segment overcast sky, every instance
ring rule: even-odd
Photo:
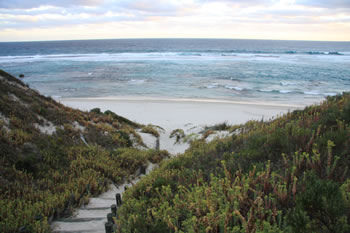
[[[64,40],[75,39],[133,38],[230,38],[263,39],[316,40],[350,41],[350,0],[133,0],[0,0],[0,41]]]

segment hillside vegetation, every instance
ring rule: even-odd
[[[89,196],[98,194],[107,189],[112,182],[119,183],[127,179],[141,166],[146,165],[149,161],[156,163],[167,156],[167,152],[163,151],[142,150],[136,149],[144,146],[141,138],[134,129],[143,127],[122,117],[110,111],[103,113],[97,108],[89,112],[83,112],[63,106],[52,99],[41,95],[24,84],[19,80],[0,69],[0,232],[50,232],[49,223],[52,219],[70,215],[74,207],[88,201]]]
[[[334,97],[329,97],[322,104],[308,107],[301,111],[295,111],[268,122],[250,121],[243,125],[231,127],[235,130],[234,135],[224,139],[218,139],[208,144],[202,139],[193,142],[190,149],[185,154],[162,162],[160,168],[143,179],[125,193],[123,205],[118,212],[119,219],[118,232],[246,232],[250,233],[275,232],[327,232],[332,233],[350,232],[349,224],[350,214],[350,179],[349,175],[350,129],[350,93],[345,93]]]

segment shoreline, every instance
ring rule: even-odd
[[[154,97],[149,97],[127,96],[107,96],[105,97],[70,97],[66,98],[66,97],[55,98],[55,100],[59,102],[62,100],[63,102],[70,101],[114,101],[137,102],[152,102],[159,103],[168,102],[173,103],[171,102],[180,103],[211,103],[224,104],[245,105],[260,106],[275,107],[279,107],[286,108],[284,107],[295,108],[303,108],[311,104],[300,105],[302,104],[286,104],[275,102],[259,102],[241,101],[237,101],[225,99],[212,99],[190,98],[176,98],[160,97],[162,98]]]
[[[186,128],[190,126],[203,126],[212,125],[225,122],[229,124],[242,124],[250,120],[267,120],[297,109],[302,109],[306,106],[296,105],[287,105],[272,103],[260,102],[247,102],[223,100],[203,99],[178,99],[164,98],[160,99],[147,97],[97,97],[93,98],[60,98],[55,100],[67,106],[80,109],[84,111],[88,111],[94,108],[99,108],[103,111],[110,110],[119,115],[141,124],[151,124],[158,125],[168,130],[180,128]]]

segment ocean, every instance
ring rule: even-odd
[[[192,39],[118,39],[112,40],[51,41],[47,42],[0,42],[0,68],[16,76],[24,74],[23,81],[43,94],[57,99],[64,98],[86,97],[178,99],[217,100],[248,102],[260,102],[302,105],[320,102],[327,96],[332,96],[350,90],[350,42],[275,41],[271,40]]]

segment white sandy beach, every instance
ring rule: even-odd
[[[110,110],[133,121],[144,124],[151,124],[160,126],[165,129],[160,138],[160,149],[166,149],[173,154],[182,153],[189,145],[179,144],[174,145],[174,139],[169,139],[170,132],[175,129],[179,128],[184,129],[187,133],[200,130],[203,127],[225,122],[232,124],[241,124],[251,120],[269,119],[296,109],[301,109],[305,106],[285,105],[262,103],[248,103],[212,100],[168,99],[156,100],[158,99],[124,98],[63,98],[57,100],[61,103],[71,107],[86,111],[99,107],[101,111]],[[156,143],[146,137],[146,144]]]
[[[101,109],[101,111],[110,110],[117,114],[139,123],[146,124],[150,124],[158,125],[166,129],[174,129],[183,127],[184,125],[191,124],[196,126],[201,125],[211,125],[224,122],[231,124],[239,124],[244,123],[249,120],[261,120],[262,118],[266,120],[272,117],[297,109],[303,108],[305,106],[262,103],[239,102],[215,100],[179,99],[164,99],[160,100],[148,98],[149,99],[133,98],[62,98],[57,100],[68,106],[87,111],[97,107]]]

